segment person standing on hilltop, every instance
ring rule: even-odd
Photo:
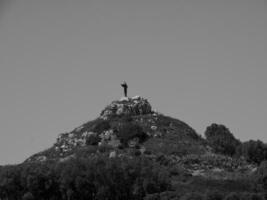
[[[124,96],[127,97],[127,92],[128,86],[126,82],[124,80],[123,83],[121,85],[124,89]]]

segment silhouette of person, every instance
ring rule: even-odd
[[[128,86],[126,82],[124,81],[121,85],[124,89],[124,96],[127,97],[127,92]]]

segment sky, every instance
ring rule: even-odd
[[[0,165],[21,163],[28,157],[53,145],[58,134],[72,130],[83,123],[95,119],[104,107],[112,101],[120,98],[124,94],[120,84],[124,79],[128,82],[129,96],[141,95],[149,100],[153,108],[160,112],[186,122],[201,135],[211,123],[225,124],[235,136],[243,141],[251,139],[260,139],[267,143],[267,73],[266,34],[267,0],[93,0],[0,0],[0,147]]]

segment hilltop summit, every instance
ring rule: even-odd
[[[147,99],[144,98],[139,96],[136,96],[131,98],[127,97],[123,97],[119,100],[114,101],[103,110],[100,115],[100,118],[107,120],[108,119],[115,116],[130,115],[134,116],[136,115],[140,115],[151,114],[152,112],[152,108],[150,104]]]

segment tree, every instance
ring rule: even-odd
[[[212,147],[215,152],[215,153],[219,153],[227,155],[232,156],[235,154],[237,145],[240,145],[240,141],[235,138],[233,134],[229,131],[230,130],[223,125],[213,124],[206,128],[205,134],[208,144]]]
[[[147,135],[144,132],[142,128],[138,125],[131,122],[128,122],[124,124],[119,128],[117,135],[118,135],[118,137],[122,143],[122,144],[126,145],[128,142],[130,140],[134,138],[139,138],[140,141],[146,140],[145,139]]]
[[[240,156],[244,156],[248,162],[253,162],[259,165],[263,160],[267,160],[267,145],[263,143],[263,142],[259,140],[255,141],[254,140],[250,140],[241,144],[237,149],[237,154]]]

